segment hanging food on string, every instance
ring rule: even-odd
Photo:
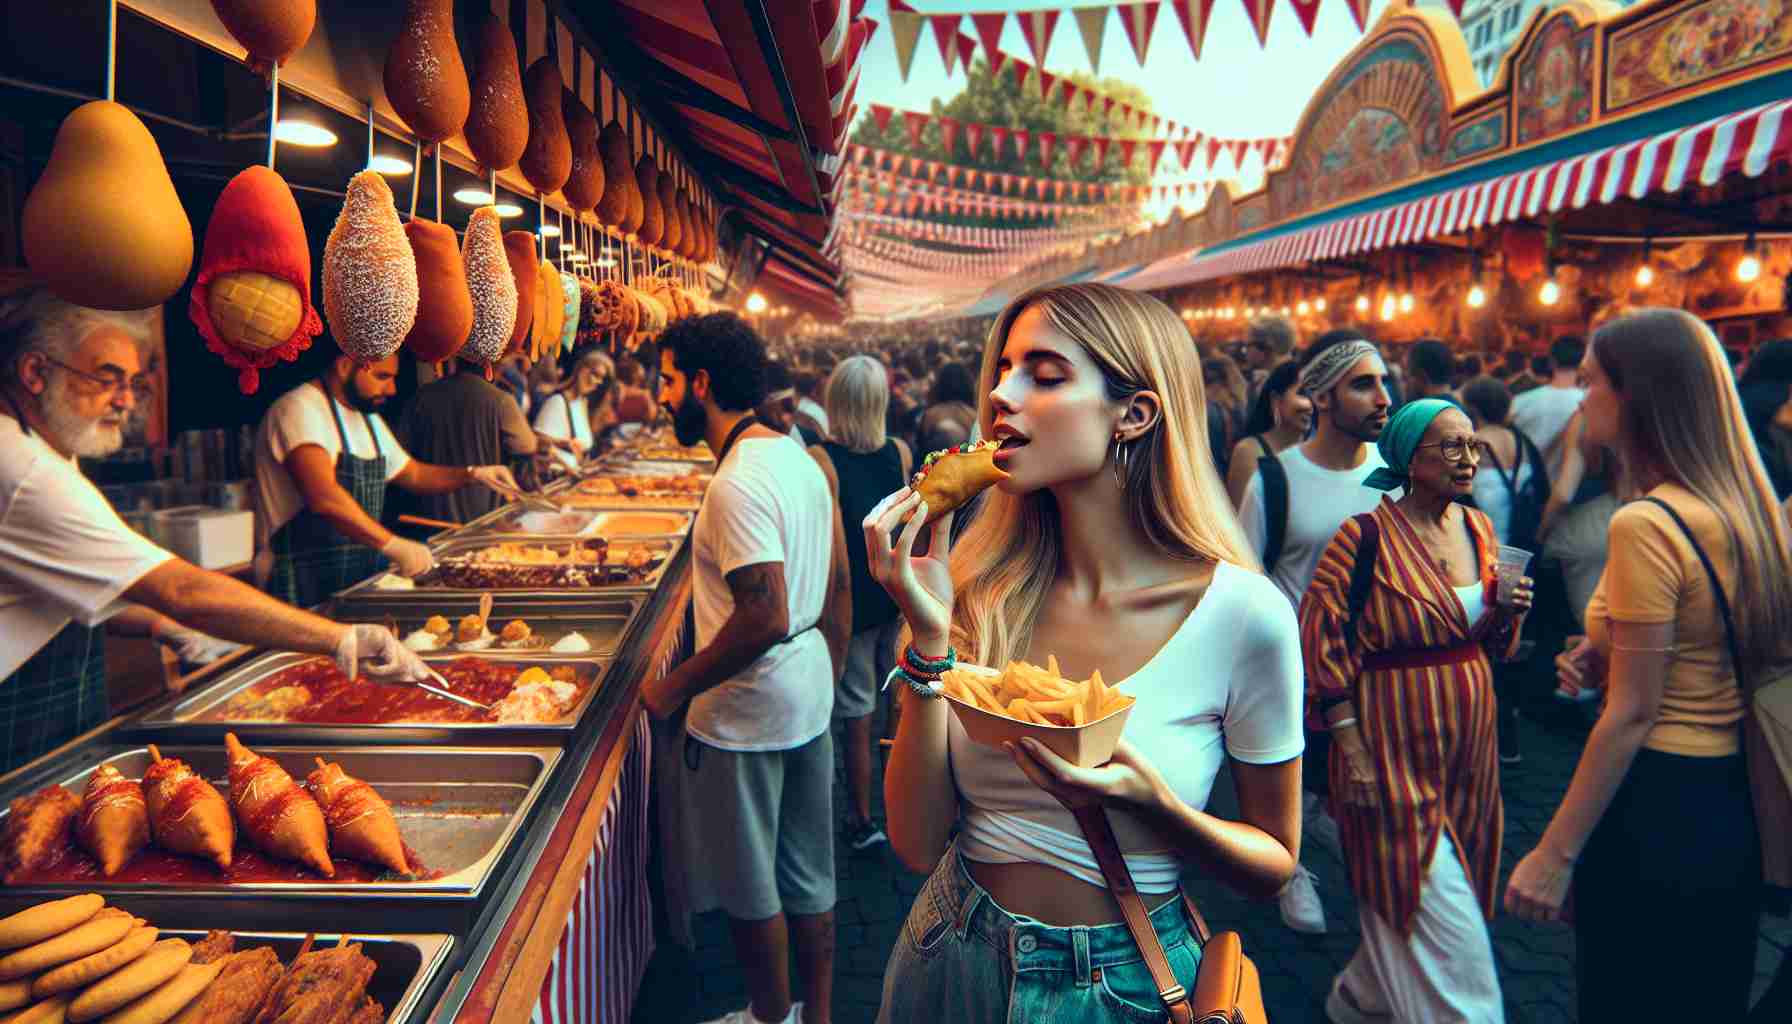
[[[569,138],[571,161],[569,175],[563,186],[563,192],[568,202],[576,211],[589,212],[596,208],[606,189],[606,173],[599,147],[599,131],[595,116],[572,90],[562,90],[562,105],[566,131]]]
[[[565,300],[559,273],[550,261],[543,259],[538,263],[535,296],[535,314],[531,332],[530,356],[533,362],[556,355],[560,349],[564,318]]]
[[[524,77],[524,92],[529,124],[529,140],[517,164],[524,176],[542,196],[558,191],[567,181],[572,167],[572,151],[561,107],[564,88],[559,68],[553,58],[544,56],[533,62]]]
[[[476,208],[471,217],[462,243],[462,257],[466,281],[473,307],[473,325],[462,351],[462,358],[487,366],[489,377],[491,365],[501,359],[507,349],[517,314],[517,291],[504,245],[500,218],[494,206]]]
[[[657,193],[660,200],[662,220],[662,229],[658,244],[662,249],[675,250],[682,239],[682,225],[677,215],[676,188],[672,175],[664,170],[660,170],[657,175]]]
[[[645,245],[656,246],[664,232],[664,216],[658,193],[659,172],[657,162],[651,153],[644,153],[637,162],[635,168],[635,179],[642,198],[644,212],[642,222],[633,233]]]
[[[393,194],[380,173],[365,169],[350,180],[343,207],[324,248],[322,287],[325,313],[331,332],[342,352],[362,363],[376,362],[395,353],[412,330],[418,314],[419,290],[416,260],[394,204]]]
[[[508,265],[512,274],[517,308],[506,349],[507,354],[524,353],[533,319],[538,276],[535,235],[530,231],[516,230],[505,233],[502,240]]]
[[[453,228],[445,224],[414,219],[405,224],[404,230],[416,263],[419,305],[415,323],[403,343],[405,349],[421,362],[434,363],[451,358],[463,347],[473,326],[474,311],[461,254]]]
[[[558,351],[563,352],[570,351],[574,346],[581,328],[581,307],[580,280],[571,273],[561,272],[559,278],[563,296],[563,319]]]
[[[464,131],[469,149],[488,173],[513,167],[522,155],[529,139],[529,118],[513,36],[495,16],[488,15],[482,19],[476,34],[475,68],[471,88],[471,105]]]
[[[599,151],[604,170],[604,191],[596,209],[599,221],[626,234],[631,232],[630,223],[638,228],[642,206],[629,156],[629,142],[626,131],[617,120],[613,119],[604,126],[599,138]]]
[[[86,103],[72,111],[58,129],[47,164],[25,200],[20,228],[26,264],[55,294],[73,304],[101,310],[138,310],[162,304],[184,284],[194,256],[191,226],[154,137],[134,113],[118,103],[100,100]]]
[[[315,0],[288,0],[272,4],[264,0],[211,0],[211,6],[221,22],[234,39],[245,48],[250,69],[265,79],[274,67],[283,65],[304,46],[313,31],[317,14]]]
[[[258,164],[239,173],[222,190],[208,224],[197,278],[191,292],[187,314],[210,350],[239,372],[238,386],[245,395],[259,389],[259,370],[298,359],[324,327],[311,301],[311,257],[304,224],[290,188],[277,172]]]
[[[467,75],[454,34],[453,0],[408,0],[400,29],[387,53],[383,78],[387,99],[400,118],[423,143],[425,152],[460,132],[467,121],[471,98]]]

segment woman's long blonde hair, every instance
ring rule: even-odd
[[[1619,444],[1633,480],[1640,470],[1654,469],[1710,504],[1725,527],[1736,563],[1736,581],[1727,595],[1746,668],[1757,668],[1792,657],[1792,554],[1786,522],[1752,436],[1727,359],[1715,335],[1702,320],[1680,309],[1647,307],[1611,320],[1592,335],[1592,354],[1621,397]]]
[[[1259,565],[1236,519],[1211,459],[1199,357],[1180,319],[1156,298],[1102,284],[1042,286],[1013,300],[995,322],[986,340],[979,378],[979,419],[983,438],[992,435],[995,413],[989,396],[996,383],[996,367],[1013,324],[1025,310],[1037,306],[1051,325],[1078,343],[1104,373],[1109,398],[1119,402],[1144,389],[1156,393],[1162,406],[1158,423],[1130,446],[1124,483],[1132,526],[1163,554],[1193,562],[1225,560],[1257,571]],[[950,556],[955,596],[953,642],[965,659],[997,667],[1025,654],[1048,589],[1056,575],[1062,551],[1056,498],[1047,490],[1015,497],[991,488]]]

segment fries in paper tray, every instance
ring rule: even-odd
[[[1055,657],[1049,657],[1045,668],[1023,662],[1010,662],[1005,671],[963,663],[942,675],[941,690],[971,741],[996,747],[1029,735],[1066,760],[1083,767],[1094,767],[1111,759],[1135,699],[1105,684],[1098,670],[1087,680],[1075,681],[1061,677]]]

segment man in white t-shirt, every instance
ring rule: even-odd
[[[751,411],[763,399],[764,344],[745,321],[731,314],[716,314],[675,323],[661,337],[661,403],[671,411],[678,443],[707,442],[719,464],[691,533],[697,653],[643,690],[649,712],[664,720],[686,708],[681,812],[693,913],[719,906],[728,913],[750,1003],[720,1020],[729,1024],[790,1021],[826,1024],[831,991],[834,899],[831,710],[850,635],[851,610],[843,528],[825,477],[814,459],[789,437],[759,423]],[[785,965],[794,948],[806,1000],[794,1002]]]
[[[388,482],[420,495],[441,495],[476,482],[503,495],[520,489],[506,466],[443,466],[412,460],[377,410],[396,392],[397,355],[365,365],[339,353],[323,376],[293,389],[272,404],[259,426],[255,443],[257,526],[263,551],[272,559],[269,594],[306,608],[373,574],[389,562],[406,578],[421,575],[435,565],[426,545],[401,537],[380,525]]]
[[[1584,354],[1584,342],[1580,337],[1564,336],[1550,345],[1551,379],[1544,385],[1521,393],[1513,399],[1509,424],[1522,432],[1546,457],[1546,463],[1554,464],[1560,437],[1586,394],[1577,384],[1578,368]]]
[[[1347,518],[1374,509],[1383,493],[1362,485],[1363,479],[1385,464],[1375,444],[1388,420],[1387,368],[1374,345],[1354,332],[1340,330],[1321,337],[1305,354],[1297,388],[1313,400],[1317,430],[1312,438],[1275,456],[1280,478],[1266,481],[1261,468],[1249,483],[1240,510],[1241,523],[1250,542],[1264,559],[1266,574],[1297,610],[1323,553]],[[1284,922],[1297,931],[1316,933],[1326,930],[1324,915],[1310,871],[1301,865],[1279,898]],[[1325,734],[1311,736],[1303,767],[1308,789],[1323,792],[1328,760]],[[1336,836],[1336,826],[1311,799],[1303,805],[1309,833]]]
[[[139,391],[148,386],[140,372],[150,324],[141,313],[110,313],[73,306],[41,288],[29,288],[0,302],[0,632],[0,774],[11,770],[103,723],[108,716],[103,634],[149,635],[191,661],[224,640],[262,645],[274,638],[292,650],[334,656],[348,672],[371,660],[376,669],[418,679],[422,665],[384,627],[345,627],[277,602],[231,577],[197,568],[153,544],[127,526],[75,462],[77,457],[101,458],[117,451]]]

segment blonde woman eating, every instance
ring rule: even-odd
[[[1301,672],[1297,628],[1287,600],[1258,572],[1210,459],[1198,362],[1180,319],[1154,298],[1099,284],[1042,288],[1016,299],[999,317],[986,342],[979,382],[981,435],[1002,442],[997,460],[1011,476],[988,494],[956,547],[948,551],[952,515],[929,528],[927,557],[913,556],[928,509],[910,488],[889,496],[863,521],[871,572],[893,597],[907,624],[909,663],[937,666],[954,658],[991,666],[1055,655],[1069,678],[1097,671],[1136,700],[1112,761],[1095,769],[1076,768],[1029,740],[1007,750],[972,744],[934,688],[891,674],[904,708],[884,782],[888,839],[906,866],[932,874],[917,897],[886,970],[880,1021],[1039,1022],[1163,1020],[1166,1008],[1069,807],[1104,807],[1179,985],[1192,990],[1200,954],[1177,885],[1182,871],[1192,867],[1253,898],[1273,897],[1294,871],[1299,843]],[[1216,772],[1227,760],[1235,777],[1243,821],[1222,820],[1204,812]]]

